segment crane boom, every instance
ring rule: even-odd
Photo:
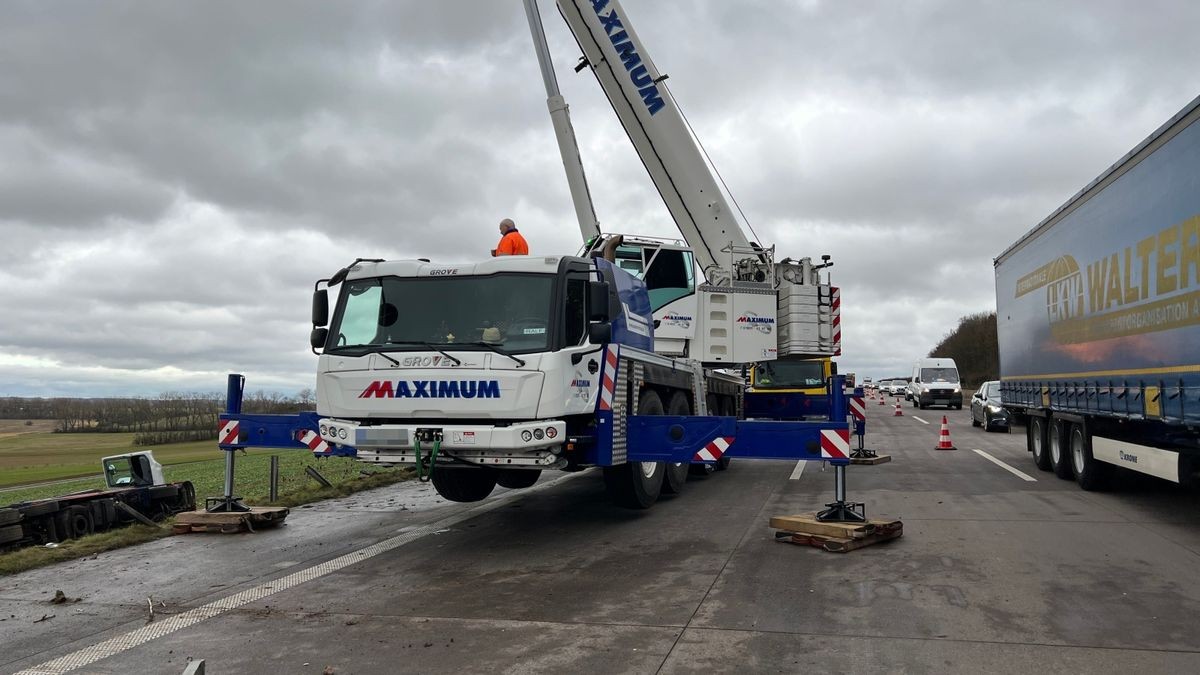
[[[525,9],[545,87],[547,92],[547,103],[567,178],[574,207],[584,241],[589,242],[599,237],[601,233],[588,186],[569,113],[569,108],[559,90],[540,18],[536,0],[524,0]]]
[[[661,75],[653,63],[617,0],[556,0],[559,10],[583,51],[584,55],[683,236],[693,249],[701,270],[711,279],[713,268],[730,273],[738,260],[755,257],[750,251],[750,243],[698,148]]]

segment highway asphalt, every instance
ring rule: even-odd
[[[241,535],[188,535],[0,579],[0,672],[182,673],[189,658],[204,659],[210,673],[451,673],[936,672],[1157,673],[1200,672],[1200,583],[1200,492],[1129,475],[1110,493],[1088,493],[1033,466],[1021,434],[986,433],[970,426],[969,412],[903,409],[903,418],[870,401],[867,445],[893,456],[891,464],[849,468],[849,497],[867,503],[868,515],[903,519],[903,538],[844,554],[775,542],[769,517],[814,511],[832,498],[833,471],[818,464],[735,460],[728,471],[688,482],[685,492],[638,513],[609,506],[598,473],[548,475],[529,491],[500,491],[477,506],[444,503],[424,484],[409,483],[295,510],[281,529]],[[935,451],[942,414],[949,417],[954,451]],[[50,604],[56,589],[79,602]]]

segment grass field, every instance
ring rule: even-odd
[[[23,421],[16,424],[11,420],[0,420],[0,488],[52,480],[97,474],[101,470],[99,460],[105,456],[148,450],[153,451],[155,458],[164,465],[222,458],[215,440],[155,446],[133,446],[134,433],[52,433],[46,430],[21,432]]]
[[[412,470],[368,466],[347,458],[314,458],[308,451],[274,451],[280,458],[279,498],[274,505],[294,506],[344,495],[405,480],[414,475]],[[0,554],[0,576],[169,536],[171,531],[168,524],[160,529],[137,525],[65,542],[56,548],[32,547]],[[235,494],[250,504],[267,505],[269,490],[269,454],[237,455],[235,467]],[[166,481],[191,481],[195,487],[198,505],[203,508],[204,497],[220,496],[223,490],[224,458],[163,467]],[[35,486],[0,494],[0,505],[58,495],[103,486],[101,478],[86,478],[52,485]],[[304,473],[306,466],[315,467],[334,487],[325,489]]]

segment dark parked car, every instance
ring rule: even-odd
[[[999,381],[989,381],[984,383],[972,397],[971,402],[972,425],[977,427],[982,426],[986,432],[995,429],[1001,429],[1007,432],[1010,426],[1009,412],[1001,406],[1000,385]]]

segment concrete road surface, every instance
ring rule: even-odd
[[[689,482],[685,492],[638,513],[609,506],[598,474],[549,475],[528,491],[500,491],[479,505],[448,504],[416,482],[295,510],[284,527],[255,534],[182,536],[0,580],[0,672],[178,673],[190,659],[205,659],[209,673],[457,673],[932,672],[1169,673],[1200,672],[1200,495],[1166,483],[1130,476],[1112,493],[1089,493],[1034,467],[1020,434],[985,433],[971,427],[968,411],[922,411],[872,406],[867,445],[893,455],[893,463],[849,469],[850,498],[866,502],[869,515],[902,518],[904,538],[842,555],[773,541],[770,516],[814,511],[832,498],[833,472],[817,464],[735,461],[729,471]],[[942,414],[948,414],[955,451],[934,451]],[[48,602],[58,588],[81,601],[57,606]]]

